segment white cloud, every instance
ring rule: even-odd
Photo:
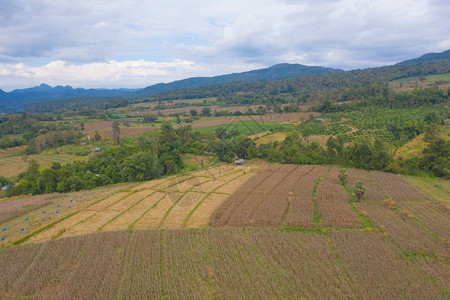
[[[61,60],[58,60],[39,67],[33,67],[22,63],[16,64],[0,64],[0,81],[13,88],[22,86],[24,82],[33,85],[37,85],[44,82],[51,85],[65,85],[69,83],[75,87],[98,88],[126,87],[133,88],[142,87],[160,82],[174,80],[174,74],[191,74],[196,67],[194,62],[183,60],[176,60],[169,62],[154,62],[142,60],[130,61],[117,61],[113,60],[105,62],[100,62],[88,63],[79,65],[75,64],[71,64]]]
[[[347,69],[384,65],[416,57],[424,53],[442,51],[450,48],[450,24],[447,19],[450,8],[450,2],[439,0],[336,0],[247,0],[211,1],[177,0],[172,1],[116,0],[16,0],[12,1],[0,1],[0,52],[1,74],[5,74],[4,67],[21,63],[30,66],[25,73],[0,77],[0,88],[8,89],[42,82],[94,86],[136,86],[192,76],[209,75],[247,70],[251,67],[263,67],[282,62],[286,62],[337,67]],[[166,75],[157,74],[155,66],[134,66],[124,67],[120,64],[130,61],[160,64]],[[166,66],[178,60],[191,62],[191,68]],[[65,61],[65,66],[49,67],[47,62]],[[113,81],[112,78],[120,77],[122,81]],[[99,75],[95,68],[103,70]],[[90,79],[82,80],[83,75]]]

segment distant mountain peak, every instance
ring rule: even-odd
[[[170,90],[218,84],[237,82],[242,82],[268,80],[279,80],[296,77],[309,76],[330,73],[342,72],[344,70],[315,66],[307,66],[299,64],[281,63],[266,68],[248,71],[239,73],[235,73],[210,77],[194,77],[176,81],[165,84],[158,84],[146,87],[142,91],[141,95],[150,95]]]
[[[450,60],[450,49],[447,50],[439,53],[428,53],[414,59],[404,61],[399,63],[400,64],[408,64],[413,63],[428,62],[446,60]]]

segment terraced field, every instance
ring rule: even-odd
[[[157,180],[77,193],[24,198],[0,202],[1,244],[5,248],[0,251],[0,298],[96,298],[99,294],[106,298],[233,299],[310,298],[368,299],[448,299],[450,294],[450,204],[446,181],[434,184],[386,173],[349,170],[346,185],[339,184],[337,167],[304,165],[268,165],[258,160],[242,166],[226,165]],[[355,201],[351,188],[356,180],[364,181],[366,192],[360,202]]]
[[[1,237],[4,246],[26,238],[28,243],[42,242],[57,237],[65,237],[101,231],[135,229],[164,228],[200,228],[207,227],[209,218],[212,213],[224,200],[261,167],[261,162],[241,166],[227,165],[196,172],[181,176],[174,176],[141,184],[136,184],[101,190],[63,195],[55,194],[53,198],[33,208],[22,210],[13,208],[24,206],[30,204],[20,204],[20,199],[10,201],[0,202],[6,209],[17,211],[15,215],[1,224],[3,231]]]

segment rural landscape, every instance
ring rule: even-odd
[[[110,98],[95,98],[94,105],[86,106],[84,98],[43,101],[24,105],[25,111],[3,115],[0,126],[3,144],[0,162],[3,189],[0,204],[1,241],[0,262],[0,294],[2,298],[118,298],[221,298],[228,299],[287,298],[448,299],[450,292],[450,212],[448,91],[450,61],[447,52],[382,69],[357,71],[359,77],[374,77],[386,83],[363,83],[346,71],[263,82],[239,82],[172,90],[141,98],[135,95],[110,102]],[[326,87],[301,95],[304,86],[345,80],[350,86]],[[275,93],[258,91],[265,89],[279,90]],[[328,95],[326,101],[320,101],[321,95]],[[243,158],[243,164],[233,162]]]
[[[374,299],[450,299],[450,76],[449,1],[356,1],[188,1],[141,1],[93,0],[68,1],[0,1],[0,299]]]

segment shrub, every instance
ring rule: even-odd
[[[366,189],[363,184],[363,182],[358,180],[358,181],[355,182],[353,190],[354,194],[356,197],[358,201],[360,201],[366,190]]]

